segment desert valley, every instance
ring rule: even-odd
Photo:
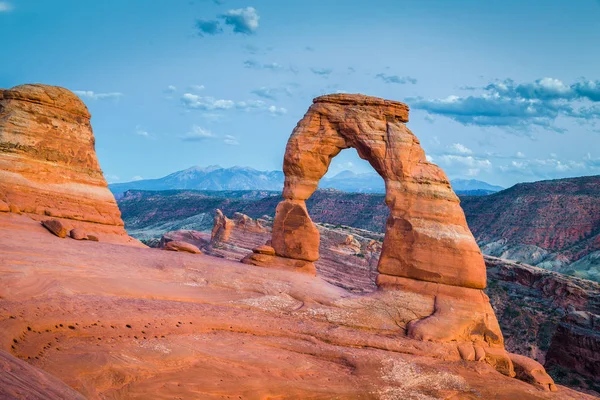
[[[36,399],[121,398],[165,398],[324,398],[429,399],[445,398],[560,399],[592,398],[597,393],[600,290],[597,283],[521,263],[483,256],[469,228],[460,203],[442,169],[426,160],[417,138],[407,129],[408,107],[402,103],[359,95],[331,95],[317,98],[290,137],[284,159],[285,184],[282,195],[237,193],[228,201],[199,192],[164,192],[181,202],[154,192],[126,192],[119,201],[129,231],[152,225],[139,236],[148,246],[127,234],[118,206],[104,179],[96,157],[89,111],[70,90],[44,85],[24,85],[0,92],[0,334],[1,342],[0,397]],[[386,181],[385,201],[390,213],[382,214],[383,198],[365,201],[330,190],[312,195],[334,156],[348,146],[356,149]],[[202,210],[215,216],[209,229],[157,229],[193,217],[205,201],[211,204]],[[340,203],[348,204],[347,219],[359,204],[371,209],[366,229],[336,215]],[[478,199],[469,200],[476,211],[483,207]],[[469,219],[477,221],[477,211]]]
[[[0,400],[228,400],[600,400],[600,51],[600,0],[505,0],[501,2],[466,0],[285,0],[85,1],[71,0],[0,0],[0,36],[3,56],[0,65]]]

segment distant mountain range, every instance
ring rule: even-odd
[[[281,191],[283,187],[284,175],[282,171],[260,171],[252,168],[235,166],[230,168],[224,168],[215,165],[201,168],[197,166],[173,173],[162,178],[110,184],[109,187],[118,199],[126,190],[148,190],[152,191],[169,190],[209,190],[213,191],[232,190],[260,190]],[[346,192],[367,193],[384,193],[385,191],[383,179],[376,173],[355,173],[351,171],[345,170],[330,178],[326,177],[321,180],[319,187],[334,189]],[[504,188],[492,185],[485,182],[474,180],[457,179],[451,181],[454,191],[462,195],[485,195],[497,192]]]

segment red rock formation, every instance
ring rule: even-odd
[[[66,228],[63,223],[57,220],[44,220],[43,222],[42,220],[42,225],[52,233],[57,236],[61,238],[65,238],[67,234],[68,230]]]
[[[195,254],[200,254],[202,253],[199,248],[195,246],[189,243],[188,243],[181,241],[169,241],[164,247],[164,249],[170,251],[185,252]]]
[[[0,201],[8,204],[12,212],[23,212],[37,220],[45,219],[49,216],[60,220],[69,227],[84,227],[105,240],[137,245],[138,242],[128,237],[124,229],[119,210],[103,176],[95,152],[89,112],[81,100],[71,92],[62,88],[35,84],[18,86],[8,90],[0,90]]]
[[[355,148],[360,157],[368,161],[386,182],[386,203],[390,209],[383,246],[379,262],[377,283],[381,288],[407,290],[426,296],[434,305],[431,315],[414,318],[407,332],[413,337],[425,340],[448,341],[463,340],[503,348],[503,338],[487,296],[480,290],[486,286],[486,270],[482,255],[467,225],[464,214],[445,174],[437,165],[428,162],[418,140],[405,125],[408,120],[408,107],[402,103],[364,96],[343,94],[318,97],[294,130],[287,144],[283,165],[285,180],[283,198],[277,209],[273,226],[272,243],[276,256],[260,256],[261,260],[254,263],[261,266],[289,264],[288,259],[314,261],[318,259],[319,235],[306,210],[305,202],[315,191],[319,181],[326,173],[332,159],[344,149]],[[257,257],[255,253],[244,260],[250,264]],[[510,365],[509,357],[503,356],[503,363]],[[510,375],[510,367],[504,370]]]

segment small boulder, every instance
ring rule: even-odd
[[[257,254],[274,255],[275,255],[275,251],[273,247],[268,245],[262,245],[253,249],[253,252]]]
[[[545,391],[557,391],[557,388],[553,380],[546,372],[543,366],[536,361],[527,357],[520,355],[509,353],[509,356],[513,364],[517,379],[519,379],[534,385]]]
[[[52,233],[57,236],[61,238],[65,238],[68,232],[66,228],[62,222],[58,220],[46,220],[42,222],[42,225]]]
[[[75,228],[70,231],[69,235],[72,239],[79,240],[88,240],[88,235],[82,229],[78,228]]]
[[[9,205],[5,202],[1,200],[0,201],[0,212],[9,212],[10,210],[10,209]]]
[[[185,242],[179,241],[172,241],[165,244],[164,248],[165,250],[182,252],[186,252],[194,254],[202,254],[199,248],[191,244]]]

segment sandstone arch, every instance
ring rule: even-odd
[[[386,202],[390,210],[381,257],[379,261],[379,286],[393,284],[401,278],[479,289],[486,286],[486,271],[482,255],[467,225],[464,214],[445,174],[437,165],[428,162],[419,141],[406,126],[409,110],[406,104],[362,95],[336,94],[318,97],[294,130],[287,144],[283,166],[285,175],[284,200],[278,205],[274,223],[272,245],[277,256],[309,263],[318,259],[319,235],[307,212],[305,202],[316,189],[319,181],[326,173],[332,159],[343,149],[355,148],[361,158],[366,159],[386,182]]]

